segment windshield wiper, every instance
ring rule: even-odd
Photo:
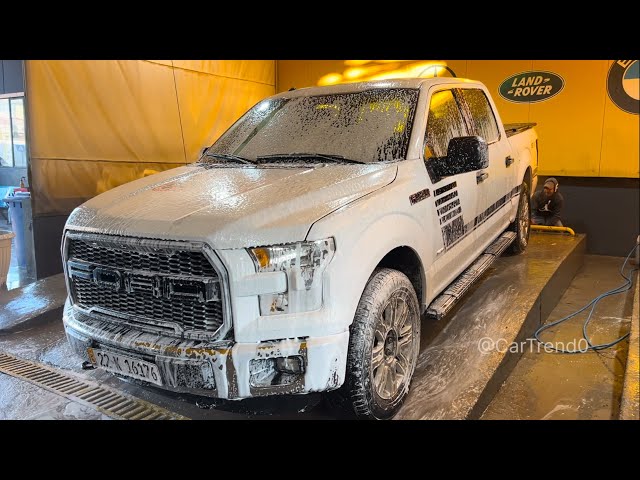
[[[253,165],[254,163],[252,161],[240,156],[229,154],[213,153],[209,152],[205,152],[204,155],[206,157],[210,157],[223,159],[229,161],[245,164],[249,164]]]
[[[365,162],[345,158],[344,156],[338,155],[318,153],[287,153],[285,154],[275,154],[259,156],[257,157],[257,161],[261,163],[267,161],[278,159],[284,159],[287,161],[294,161],[298,160],[307,161],[310,159],[320,159],[324,162],[328,161],[336,163],[341,163],[360,164]]]

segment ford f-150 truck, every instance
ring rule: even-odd
[[[226,131],[195,163],[149,176],[118,187],[89,200],[71,213],[64,230],[62,254],[68,291],[63,320],[69,342],[76,353],[99,368],[169,390],[226,399],[335,390],[349,400],[357,416],[380,419],[393,417],[406,397],[419,352],[421,317],[441,318],[462,295],[471,280],[508,246],[515,254],[524,251],[529,237],[529,198],[536,185],[537,138],[532,124],[503,125],[487,88],[480,82],[455,78],[418,78],[307,88],[281,93],[259,102]]]

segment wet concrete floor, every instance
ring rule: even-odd
[[[523,255],[504,255],[495,261],[485,274],[465,295],[464,299],[442,320],[422,323],[421,351],[407,400],[395,419],[478,419],[517,362],[517,356],[499,347],[530,336],[556,304],[561,294],[568,286],[583,262],[586,236],[548,235],[532,234],[529,246]]]
[[[631,334],[629,340],[627,363],[625,371],[623,391],[619,418],[622,420],[640,420],[640,337],[640,284],[636,282],[633,306],[633,311],[631,325]],[[640,264],[638,261],[636,265]]]
[[[9,290],[0,287],[0,335],[10,334],[14,329],[23,329],[26,324],[45,323],[61,318],[62,310],[66,296],[66,288],[63,274],[57,274],[23,286]]]
[[[14,419],[37,420],[109,420],[109,417],[92,408],[70,400],[25,381],[6,375],[0,374],[0,420]]]
[[[628,345],[627,339],[611,349],[574,355],[546,353],[535,343],[528,343],[518,363],[483,415],[481,419],[617,419],[619,410]],[[574,312],[598,295],[623,284],[624,280],[618,272],[625,258],[602,256],[586,255],[583,266],[545,323],[550,323]],[[629,332],[633,303],[633,288],[627,292],[602,299],[597,305],[588,330],[592,343],[596,344],[609,342]],[[542,333],[541,338],[546,341],[568,349],[574,349],[573,339],[578,347],[585,346],[576,343],[582,338],[582,325],[588,310],[575,317]]]
[[[105,372],[97,370],[80,370],[80,360],[71,353],[64,334],[61,319],[44,324],[30,324],[25,330],[16,329],[9,335],[0,335],[0,350],[28,360],[39,362],[119,390],[167,409],[193,419],[331,419],[352,418],[349,414],[328,407],[319,394],[244,400],[240,402],[227,402],[173,393],[120,380]],[[97,419],[105,416],[89,407],[74,404],[67,399],[6,375],[0,373],[0,419],[50,418],[72,418]],[[518,288],[515,283],[506,283],[496,274],[501,270],[515,269],[516,275],[511,279],[516,282],[531,273],[546,269],[554,260],[554,255],[540,252],[536,261],[535,247],[527,255],[500,258],[495,268],[492,268],[467,295],[487,295],[486,288],[493,292],[494,307],[498,309],[511,308],[500,300],[501,296]],[[427,378],[426,372],[440,367],[434,363],[432,344],[435,338],[442,338],[450,331],[453,337],[445,342],[450,350],[456,345],[456,336],[464,333],[445,319],[439,325],[426,327],[423,320],[423,339],[419,363],[423,379]],[[420,399],[420,386],[427,388],[418,376],[418,381],[413,386],[408,405],[413,409],[422,404],[416,416],[401,415],[400,418],[429,418],[424,412],[429,406],[426,398]],[[457,373],[455,379],[476,378],[474,373],[477,369],[473,362],[466,362],[468,369]],[[468,385],[464,382],[459,382],[463,391],[456,390],[451,398],[455,401],[457,397],[473,393],[478,385]],[[443,385],[430,385],[428,389],[437,393],[444,399]],[[469,299],[465,299],[457,310],[463,314],[466,308],[472,308]],[[567,375],[580,376],[580,370],[569,371]],[[527,267],[521,273],[516,265],[522,263]],[[596,328],[593,333],[596,340],[600,338]],[[519,418],[513,411],[513,417],[499,418]],[[539,375],[547,375],[543,370]]]
[[[0,336],[0,350],[21,358],[52,366],[79,379],[86,379],[115,389],[193,419],[282,419],[305,418],[318,419],[349,418],[348,414],[331,410],[322,402],[320,395],[291,396],[286,398],[251,399],[238,402],[223,401],[182,394],[176,394],[152,387],[142,386],[135,383],[121,380],[101,370],[81,370],[81,360],[73,354],[66,339],[61,319],[47,324],[37,324],[26,329]],[[99,419],[107,417],[97,411],[19,379],[0,373],[0,419]]]

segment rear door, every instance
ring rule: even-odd
[[[496,116],[485,92],[480,87],[464,86],[457,91],[468,118],[471,134],[482,137],[488,145],[489,159],[489,167],[478,171],[476,175],[477,186],[476,191],[477,212],[473,227],[476,231],[476,241],[482,251],[508,226],[508,217],[510,210],[510,200],[513,195],[512,188],[515,182],[512,178],[515,174],[516,167],[515,159],[511,157],[510,144],[499,128]]]
[[[446,157],[449,142],[452,138],[470,135],[468,121],[460,108],[460,104],[452,87],[437,86],[431,91],[424,145],[424,163],[433,185],[433,201],[430,205],[431,211],[432,239],[434,263],[430,267],[433,286],[432,293],[437,294],[451,282],[477,255],[477,247],[472,226],[477,213],[476,206],[477,184],[475,171],[447,176],[440,178],[435,176],[429,161],[435,162],[435,157]]]

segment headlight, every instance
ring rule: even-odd
[[[287,291],[279,294],[264,294],[259,296],[261,315],[270,315],[318,310],[322,305],[322,275],[326,267],[330,263],[335,251],[335,243],[333,238],[310,242],[299,242],[292,244],[248,249],[258,272],[284,271],[287,276]]]

